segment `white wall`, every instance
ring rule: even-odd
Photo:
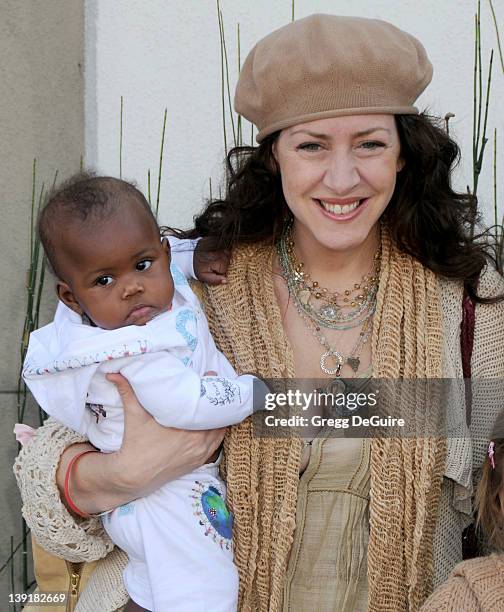
[[[164,170],[161,189],[160,220],[174,225],[188,226],[208,194],[208,178],[212,177],[214,187],[219,180],[224,153],[221,112],[220,75],[220,45],[215,0],[121,0],[86,0],[86,163],[101,173],[119,174],[119,119],[120,95],[124,97],[123,177],[135,180],[146,192],[148,168],[152,171],[153,193],[156,185],[163,112],[168,109]],[[397,2],[385,0],[295,0],[296,19],[318,11],[385,19],[417,36],[424,43],[434,67],[434,80],[417,105],[443,117],[448,112],[456,113],[450,128],[462,147],[463,162],[457,174],[456,185],[462,190],[472,182],[472,124],[474,29],[475,0],[404,0]],[[240,23],[242,61],[256,40],[291,20],[291,0],[221,0],[233,85],[237,73],[236,26]],[[494,63],[493,94],[488,124],[490,137],[479,193],[482,206],[490,211],[493,205],[493,127],[499,128],[501,141],[497,166],[504,178],[504,121],[498,105],[504,97],[504,77],[497,54]],[[482,0],[483,64],[487,65],[490,46],[498,47],[488,2]],[[503,38],[504,34],[504,0],[493,0]],[[504,179],[499,184],[500,207],[504,213]]]
[[[30,257],[30,219],[33,159],[37,158],[37,197],[44,181],[47,188],[51,186],[56,170],[61,181],[78,170],[84,145],[84,81],[81,68],[84,60],[84,0],[61,0],[22,2],[18,0],[1,0],[0,5],[0,133],[1,137],[0,190],[1,221],[0,226],[0,345],[5,356],[0,360],[0,565],[9,558],[12,535],[15,546],[22,541],[20,510],[21,502],[12,471],[14,459],[19,449],[12,432],[18,417],[16,390],[20,366],[20,345],[27,299],[26,283]],[[22,552],[20,548],[14,557],[12,584],[9,565],[0,576],[0,610],[14,609],[7,604],[9,592],[22,593]],[[40,323],[46,323],[54,310],[55,295],[50,279],[46,276],[46,289],[40,313]],[[38,411],[30,399],[24,417],[25,424],[38,425]],[[29,580],[33,577],[29,553]]]

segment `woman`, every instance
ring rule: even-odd
[[[477,301],[472,376],[503,376],[504,304],[486,304],[484,298],[502,293],[502,279],[487,268],[484,250],[469,238],[466,223],[475,210],[473,200],[450,189],[450,172],[459,152],[455,144],[412,105],[431,79],[432,68],[419,41],[382,21],[314,14],[274,32],[254,46],[241,71],[235,99],[236,110],[257,125],[259,147],[230,153],[230,177],[226,197],[209,205],[196,222],[196,233],[214,237],[218,247],[233,248],[227,285],[203,289],[203,302],[215,340],[239,372],[253,371],[266,378],[332,378],[336,377],[417,378],[462,377],[460,327],[464,288]],[[229,431],[225,441],[225,471],[230,504],[235,516],[235,558],[241,578],[240,610],[372,610],[417,610],[436,584],[444,579],[462,555],[461,533],[470,518],[472,456],[485,451],[463,439],[445,441],[441,438],[360,440],[321,436],[305,446],[300,440],[255,438],[250,420]],[[126,403],[126,442],[116,456],[85,455],[72,475],[74,501],[87,512],[97,513],[133,499],[194,466],[214,449],[219,437],[158,430],[130,399]],[[52,474],[33,472],[43,453],[56,465],[64,448],[57,479],[61,488],[70,459],[84,448],[76,435],[54,424],[45,426],[17,460],[16,470],[25,501],[24,513],[37,538],[48,549],[74,561],[102,557],[110,547],[94,519],[78,523],[62,508]],[[101,567],[119,567],[107,557],[98,567],[80,601],[80,610],[113,609],[123,602]],[[46,526],[56,520],[72,535],[61,538]],[[484,440],[486,419],[472,421],[472,430]],[[131,412],[144,422],[145,436],[135,422],[135,441],[131,435]],[[459,394],[446,409],[460,410],[465,398]],[[34,488],[40,492],[37,505],[30,496]],[[99,584],[101,598],[91,600]],[[206,455],[194,450],[202,442]]]

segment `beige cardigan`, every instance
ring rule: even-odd
[[[102,559],[79,600],[76,612],[112,612],[125,603],[126,595],[122,582],[121,573],[126,561],[124,553],[114,548],[104,532],[98,519],[78,520],[71,516],[62,504],[55,482],[55,472],[61,453],[68,445],[82,441],[82,437],[57,423],[50,422],[39,430],[33,441],[21,451],[14,468],[23,500],[23,514],[37,541],[50,552],[73,562]],[[489,408],[487,396],[484,410],[489,410],[483,419],[476,417],[481,400],[476,393],[473,399],[473,435],[477,440],[471,443],[460,429],[460,437],[449,439],[447,458],[434,541],[434,587],[446,579],[453,568],[461,559],[461,531],[470,522],[473,466],[479,466],[483,460],[491,426],[501,407],[497,402]],[[494,305],[478,305],[476,311],[475,342],[472,363],[473,378],[504,378],[504,302]],[[460,346],[460,333],[462,290],[461,283],[440,280],[444,333],[444,377],[462,378]],[[504,280],[496,273],[487,269],[481,277],[480,290],[481,295],[494,295],[504,292]],[[464,401],[463,388],[459,388],[459,397],[453,397],[446,410],[459,410]]]
[[[449,579],[432,594],[422,607],[420,612],[498,612],[504,610],[504,555],[493,554],[488,557],[477,558],[466,561],[456,566]]]

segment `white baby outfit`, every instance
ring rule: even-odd
[[[54,322],[32,333],[22,375],[41,408],[61,422],[88,437],[92,444],[106,453],[120,448],[124,427],[123,408],[116,387],[105,379],[105,373],[120,371],[130,382],[141,404],[163,425],[185,429],[211,429],[239,423],[263,404],[265,388],[262,382],[249,375],[238,377],[225,357],[217,350],[198,301],[180,270],[172,264],[175,292],[172,309],[142,326],[131,326],[109,331],[83,324],[80,315],[59,303]],[[129,563],[123,575],[129,596],[142,607],[158,612],[234,612],[237,606],[238,574],[233,562],[232,541],[232,518],[225,504],[225,486],[218,474],[218,463],[206,465],[162,487],[152,494],[121,507],[103,516],[103,524],[113,541],[128,553]],[[203,376],[208,371],[216,371],[218,376]]]

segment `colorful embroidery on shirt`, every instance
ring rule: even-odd
[[[178,267],[174,265],[171,265],[170,269],[175,286],[188,285],[187,279],[185,277]]]
[[[75,356],[62,360],[56,360],[44,367],[37,367],[37,364],[27,363],[23,370],[23,376],[27,377],[37,375],[52,374],[70,369],[76,369],[99,363],[124,357],[136,356],[148,352],[148,340],[139,340],[134,342],[130,345],[124,344],[105,351],[99,351],[91,354]]]
[[[206,395],[209,402],[216,406],[229,404],[234,402],[241,403],[241,397],[240,390],[238,385],[225,378],[219,377],[205,377],[201,382],[200,397]]]
[[[96,420],[96,424],[97,422],[98,424],[100,417],[105,418],[106,418],[107,414],[105,409],[104,409],[103,405],[99,404],[90,403],[86,403],[86,408],[90,410],[95,416]]]
[[[118,515],[121,516],[125,516],[133,513],[134,511],[134,503],[130,502],[119,507],[118,510]]]
[[[186,342],[191,351],[194,352],[197,346],[198,341],[196,337],[187,329],[187,324],[190,322],[196,326],[196,317],[193,311],[188,309],[183,309],[177,313],[176,320],[176,329],[182,336]]]
[[[228,550],[232,549],[232,535],[233,515],[227,508],[224,499],[223,492],[215,485],[208,485],[195,480],[195,485],[192,489],[193,493],[190,497],[194,500],[192,504],[194,516],[198,519],[199,524],[205,529],[204,534],[209,537],[222,548]]]

